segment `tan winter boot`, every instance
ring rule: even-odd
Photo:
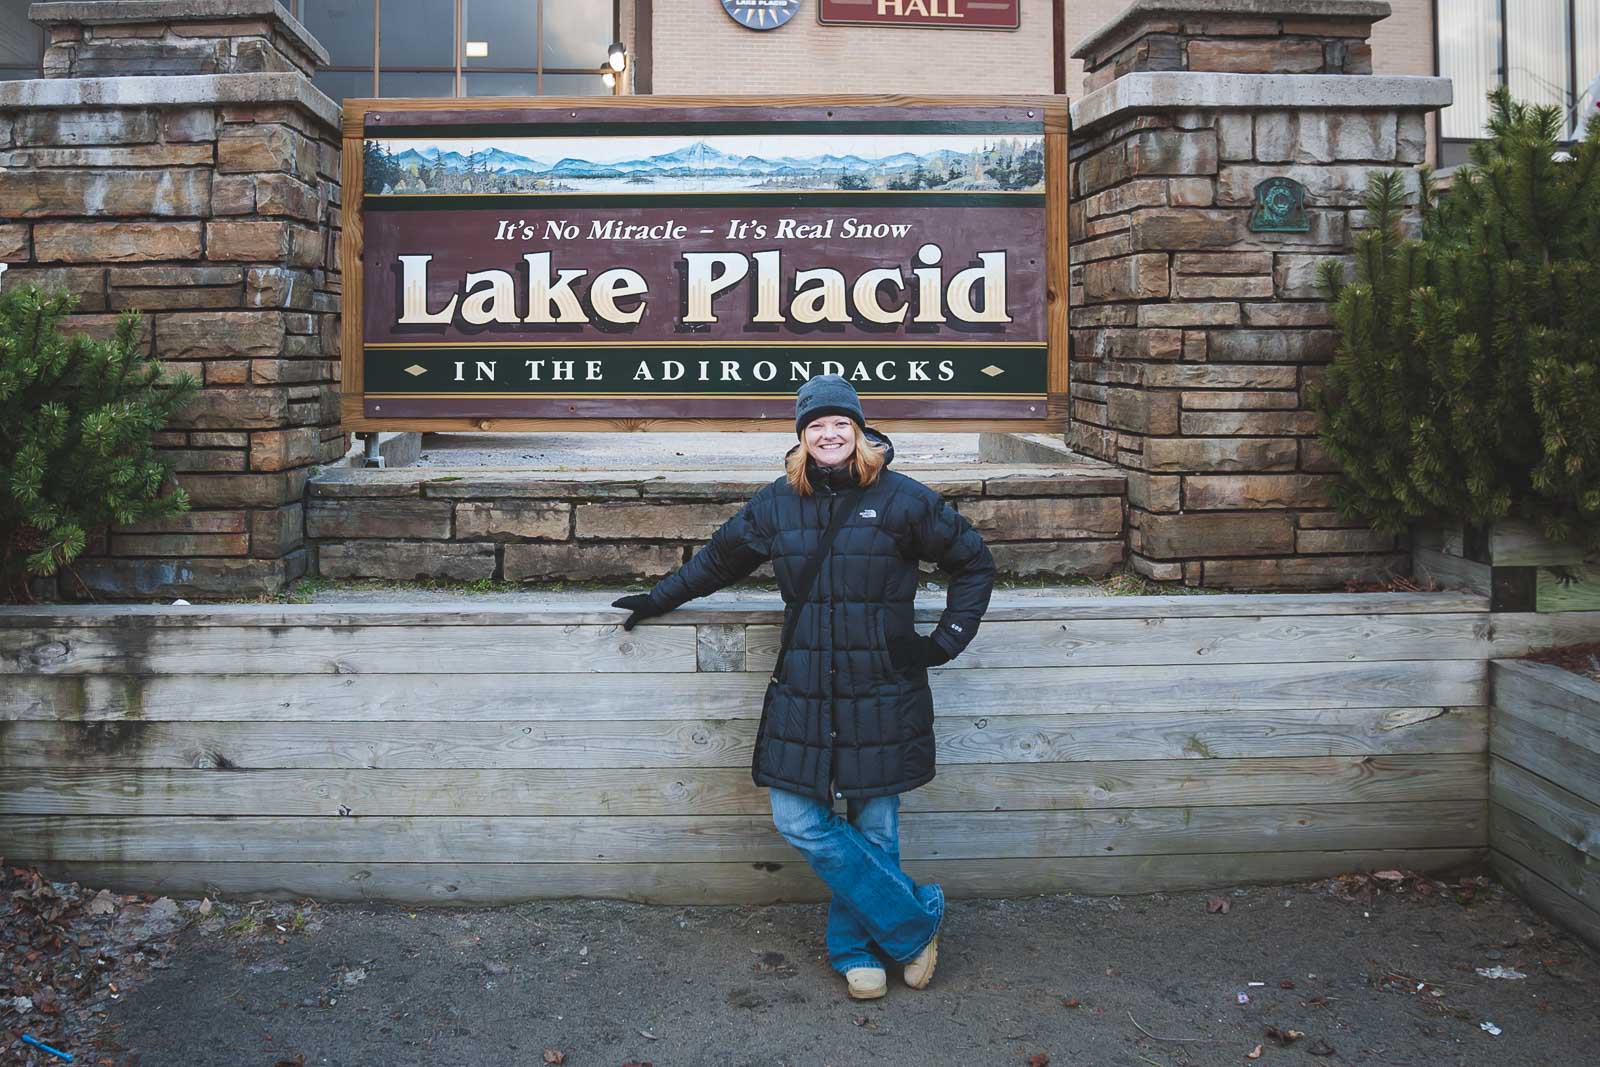
[[[936,968],[938,953],[938,934],[934,937],[916,957],[905,965],[904,980],[909,987],[916,989],[924,989],[931,979]]]
[[[849,995],[854,999],[876,999],[885,996],[887,991],[887,983],[886,972],[881,967],[856,967],[848,970],[845,975],[849,989]]]

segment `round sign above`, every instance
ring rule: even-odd
[[[739,24],[753,30],[770,30],[783,26],[793,18],[800,6],[800,0],[720,0],[725,12]]]

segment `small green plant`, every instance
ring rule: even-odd
[[[81,555],[95,529],[164,517],[186,510],[189,502],[182,489],[168,488],[172,469],[153,448],[152,438],[195,394],[199,384],[187,374],[164,380],[159,364],[140,353],[138,315],[126,312],[108,342],[63,333],[63,321],[76,304],[69,295],[22,286],[0,290],[0,597],[26,598],[28,578],[52,575]]]
[[[264,924],[255,911],[251,910],[224,927],[224,933],[229,936],[242,938],[254,936],[261,933],[265,928]]]
[[[1405,233],[1408,192],[1401,174],[1377,174],[1365,199],[1370,227],[1357,240],[1355,280],[1346,284],[1340,263],[1327,263],[1322,277],[1340,334],[1340,349],[1314,402],[1321,416],[1322,440],[1345,474],[1334,495],[1340,510],[1393,534],[1418,521],[1482,526],[1513,514],[1534,523],[1546,537],[1600,547],[1600,118],[1592,118],[1581,141],[1563,150],[1561,110],[1519,104],[1503,88],[1492,94],[1491,137],[1472,148],[1472,165],[1458,171],[1447,194],[1436,199],[1424,174],[1420,238]]]

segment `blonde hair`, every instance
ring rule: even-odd
[[[859,425],[856,429],[855,451],[848,464],[859,485],[865,487],[874,484],[886,465],[886,450],[883,446],[869,440]],[[813,491],[807,476],[808,451],[803,440],[800,445],[787,455],[785,463],[787,482],[797,494],[803,496],[811,495]]]

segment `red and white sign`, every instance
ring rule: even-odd
[[[822,24],[888,25],[927,28],[1014,30],[1020,25],[1020,0],[819,0],[818,17]]]

